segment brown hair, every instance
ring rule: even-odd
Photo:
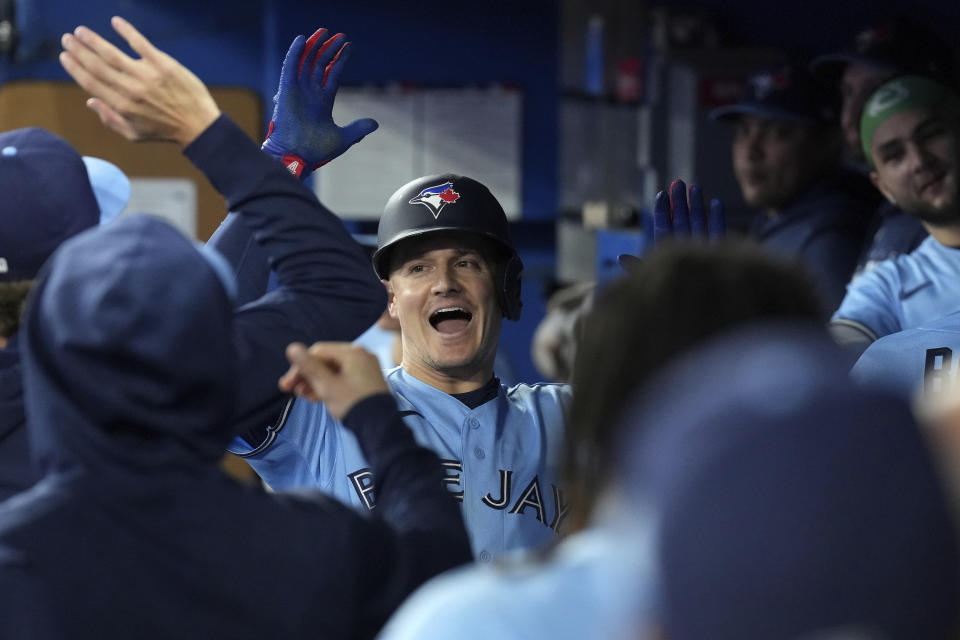
[[[610,479],[617,424],[621,412],[636,390],[674,357],[710,336],[744,323],[766,319],[799,319],[821,324],[821,308],[811,280],[799,265],[768,257],[757,246],[743,242],[729,242],[721,244],[675,244],[657,248],[626,275],[603,291],[582,325],[572,379],[573,399],[570,416],[565,461],[565,482],[571,503],[578,509],[571,516],[571,531],[584,526],[597,497]]]

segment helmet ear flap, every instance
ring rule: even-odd
[[[522,310],[521,289],[521,274],[523,270],[522,260],[514,253],[507,260],[502,270],[503,278],[500,292],[503,316],[512,321],[520,320]]]

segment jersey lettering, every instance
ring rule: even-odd
[[[510,509],[509,513],[513,513],[522,514],[528,506],[536,509],[536,517],[538,521],[545,522],[544,511],[538,477],[534,476],[533,480],[529,484],[524,490],[515,505]]]
[[[570,505],[565,502],[562,490],[551,483],[553,501],[554,515],[551,521],[547,524],[546,513],[538,477],[534,476],[530,483],[526,486],[507,513],[521,515],[529,508],[534,510],[536,519],[557,533],[571,510]],[[370,468],[362,468],[348,475],[356,494],[368,510],[376,507],[374,491],[374,477]],[[496,497],[491,493],[485,494],[481,499],[482,503],[491,509],[502,510],[511,504],[513,470],[499,469],[499,487]],[[447,459],[440,462],[444,471],[442,482],[454,498],[459,502],[464,502],[464,491],[461,485],[463,466],[460,461]]]
[[[369,510],[375,508],[375,498],[373,493],[374,487],[374,480],[372,472],[369,468],[364,468],[348,475],[360,499]]]
[[[463,490],[455,491],[450,486],[460,487],[461,474],[462,470],[462,463],[456,460],[441,460],[441,464],[444,470],[444,475],[442,482],[447,488],[458,502],[462,502],[464,494]]]
[[[499,498],[495,498],[489,493],[482,498],[482,502],[488,506],[500,510],[505,508],[509,504],[511,489],[511,483],[512,471],[499,469],[500,481],[500,489]]]
[[[952,349],[945,347],[939,348],[926,349],[924,372],[924,393],[927,394],[940,392],[946,389],[952,377],[951,373]]]
[[[570,507],[564,500],[562,490],[555,485],[551,484],[554,500],[555,515],[549,527],[559,534],[559,529],[565,519],[569,513]]]

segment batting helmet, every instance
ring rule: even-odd
[[[389,277],[390,253],[399,242],[428,234],[444,232],[465,232],[486,238],[502,251],[505,257],[496,270],[499,303],[504,316],[511,320],[519,320],[521,313],[521,274],[523,265],[510,239],[506,216],[500,204],[485,186],[472,178],[453,174],[441,174],[418,178],[399,188],[388,201],[378,226],[378,247],[373,256],[373,265],[376,273],[382,280]]]

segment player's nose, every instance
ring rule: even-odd
[[[460,283],[456,276],[456,272],[453,266],[448,266],[444,268],[439,268],[434,271],[435,276],[431,286],[431,292],[440,295],[458,291],[460,290]]]

